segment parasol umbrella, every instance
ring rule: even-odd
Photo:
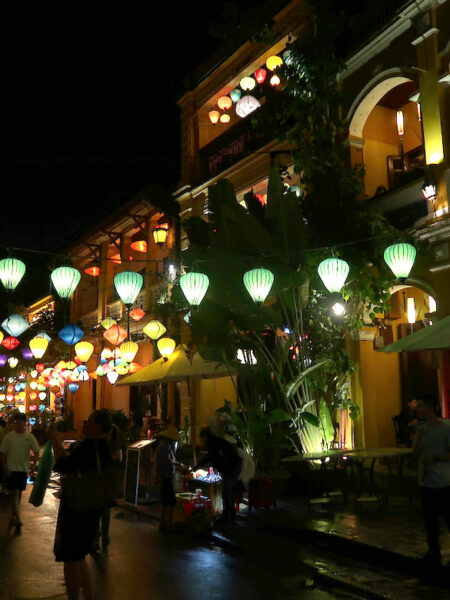
[[[379,349],[379,351],[388,353],[393,352],[431,350],[439,350],[450,349],[450,315],[430,326],[426,327],[383,348]]]

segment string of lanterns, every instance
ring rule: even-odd
[[[249,94],[259,85],[260,91],[267,78],[268,72],[272,73],[269,83],[272,87],[276,87],[280,85],[281,81],[279,75],[275,72],[283,63],[283,58],[289,58],[289,51],[285,51],[282,58],[277,55],[272,55],[266,60],[265,67],[258,68],[253,74],[253,76],[245,76],[240,80],[239,85],[241,89],[235,88],[227,95],[219,97],[217,103],[219,110],[214,109],[208,112],[209,119],[214,126],[219,122],[226,124],[230,122],[231,118],[228,112],[235,103],[235,113],[241,118],[245,118],[255,110],[261,106],[260,101],[254,96]],[[241,95],[243,90],[246,95]]]

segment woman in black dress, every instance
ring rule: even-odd
[[[99,510],[74,511],[69,508],[65,495],[63,476],[62,481],[62,492],[55,535],[54,552],[56,561],[64,563],[64,577],[69,600],[78,600],[81,588],[86,600],[94,599],[90,582],[88,567],[85,558],[91,547],[98,529],[100,514]],[[54,469],[63,475],[67,475],[95,471],[97,467],[97,455],[99,456],[102,469],[108,466],[111,460],[108,444],[106,438],[112,426],[111,418],[107,410],[95,410],[84,423],[83,432],[85,439],[69,454],[65,453],[58,437],[56,428],[53,424],[49,430],[49,438],[52,442],[56,461]]]

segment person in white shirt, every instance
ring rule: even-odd
[[[417,429],[413,452],[419,459],[419,484],[429,550],[425,558],[436,564],[440,563],[441,558],[439,540],[439,515],[443,517],[450,532],[450,426],[442,420],[437,417],[434,398],[423,397],[417,400],[416,413],[418,418],[425,422]]]
[[[33,469],[35,468],[40,449],[36,438],[30,433],[26,432],[26,416],[19,412],[15,417],[14,430],[5,435],[0,446],[0,455],[4,470],[7,478],[6,483],[7,487],[10,491],[11,507],[11,516],[10,525],[15,527],[19,531],[22,525],[20,514],[20,504],[22,493],[25,489],[29,470],[30,470],[30,450],[33,454]]]

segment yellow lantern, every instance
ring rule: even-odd
[[[117,324],[117,321],[110,317],[106,317],[108,318],[103,319],[101,323],[101,324],[106,330],[113,326],[113,325]]]
[[[225,124],[230,122],[230,115],[226,113],[223,113],[220,118],[220,122]]]
[[[130,341],[121,344],[120,349],[122,358],[128,363],[131,363],[135,357],[137,353],[139,348],[137,343]]]
[[[0,345],[2,341],[3,341],[4,337],[3,331],[2,333],[0,330]]]
[[[166,328],[160,321],[156,320],[152,320],[143,328],[143,332],[151,339],[156,340],[162,336],[166,332]]]
[[[155,243],[161,247],[165,242],[168,234],[168,231],[169,227],[168,223],[160,223],[155,227],[154,227],[152,232]]]
[[[83,362],[87,362],[93,353],[94,347],[92,343],[85,341],[83,341],[76,344],[75,347],[76,356]]]
[[[223,96],[218,98],[218,105],[221,110],[228,110],[232,105],[232,101],[230,97],[228,96]]]
[[[33,354],[36,359],[40,359],[45,353],[47,349],[49,342],[44,338],[38,337],[34,337],[36,338],[31,339],[29,343],[29,347]]]
[[[283,64],[283,62],[282,58],[276,55],[273,55],[268,58],[266,62],[266,67],[267,65],[268,70],[273,71],[277,68]]]
[[[129,372],[129,368],[128,365],[118,365],[115,369],[116,373],[119,375],[125,375]]]
[[[77,366],[77,365],[74,361],[70,361],[66,363],[66,367],[68,370],[72,370],[76,368]]]
[[[169,338],[162,338],[157,341],[157,346],[160,353],[162,357],[166,359],[167,358],[172,354],[175,348],[176,344],[176,343],[173,339]]]
[[[209,118],[212,124],[214,125],[218,122],[220,117],[220,113],[218,111],[214,110],[208,113]]]
[[[256,85],[256,80],[251,77],[243,77],[240,82],[240,85],[243,90],[248,92],[254,89]]]

